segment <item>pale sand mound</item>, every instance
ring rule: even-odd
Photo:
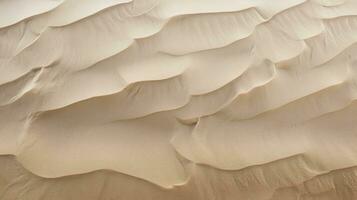
[[[328,200],[357,200],[357,96],[357,0],[104,0],[0,0],[0,200],[212,200]]]

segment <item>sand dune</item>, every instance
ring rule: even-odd
[[[69,199],[108,200],[120,199],[211,200],[309,200],[316,199],[357,200],[357,1],[353,0],[221,0],[181,0],[86,0],[2,0],[0,4],[0,200],[65,200]]]

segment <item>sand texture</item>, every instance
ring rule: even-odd
[[[0,0],[0,200],[357,200],[357,0]]]

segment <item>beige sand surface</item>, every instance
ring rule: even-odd
[[[357,200],[357,98],[357,0],[0,0],[0,200],[214,200]]]

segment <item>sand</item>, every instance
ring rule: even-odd
[[[0,200],[11,200],[198,200],[357,200],[357,96],[357,0],[105,0],[0,0]]]

